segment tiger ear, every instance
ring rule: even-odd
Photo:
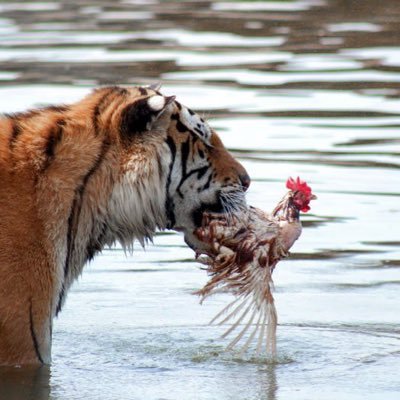
[[[121,115],[121,121],[120,128],[123,135],[129,136],[133,134],[151,130],[154,124],[171,103],[175,100],[175,96],[166,97],[161,95],[155,95],[146,98],[140,99],[130,104],[123,109]]]
[[[160,90],[162,85],[161,84],[160,82],[156,82],[156,83],[151,84],[147,86],[146,87],[155,91],[159,91]]]

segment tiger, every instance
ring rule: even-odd
[[[176,96],[163,95],[158,86],[115,86],[99,87],[74,104],[43,107],[0,116],[0,365],[35,365],[50,364],[53,321],[64,305],[68,290],[81,273],[85,265],[106,247],[118,242],[126,249],[131,249],[135,240],[145,245],[158,230],[174,230],[183,233],[185,242],[195,250],[201,245],[192,232],[200,226],[204,212],[231,213],[246,206],[245,193],[250,184],[250,178],[246,170],[228,151],[217,134],[202,117],[176,100]]]

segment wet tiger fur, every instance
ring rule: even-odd
[[[227,151],[218,136],[203,119],[171,97],[165,97],[154,87],[104,87],[94,91],[77,103],[66,106],[53,106],[0,117],[0,365],[31,364],[49,363],[51,359],[52,320],[62,308],[68,290],[75,279],[80,275],[85,264],[106,246],[118,241],[128,250],[135,239],[143,243],[158,229],[172,229],[184,232],[186,242],[193,247],[198,245],[192,231],[201,224],[202,213],[206,210],[228,212],[245,205],[244,192],[251,182],[245,170]]]

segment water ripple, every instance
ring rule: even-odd
[[[206,325],[213,314],[229,300],[224,296],[216,297],[200,307],[197,297],[189,295],[207,280],[178,233],[160,233],[144,253],[138,247],[128,259],[119,245],[107,250],[90,265],[72,291],[54,329],[53,366],[39,375],[0,371],[0,392],[2,383],[17,382],[17,398],[27,386],[36,397],[58,399],[158,399],[197,398],[203,400],[270,399],[398,399],[398,376],[392,372],[400,369],[398,294],[399,289],[400,147],[400,19],[398,0],[352,2],[324,0],[260,1],[231,1],[83,0],[48,2],[3,1],[0,5],[0,111],[11,112],[42,105],[77,101],[95,86],[105,84],[144,84],[164,81],[163,93],[177,95],[181,102],[203,114],[253,177],[248,196],[249,204],[271,210],[285,191],[284,183],[288,176],[300,176],[308,181],[318,197],[310,213],[303,216],[304,229],[290,259],[281,262],[274,272],[279,319],[277,361],[223,352],[224,343],[218,339],[219,328]]]

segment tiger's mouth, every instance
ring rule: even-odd
[[[204,243],[200,242],[194,234],[194,230],[201,227],[203,222],[204,213],[219,214],[223,214],[228,217],[236,213],[240,213],[247,209],[247,207],[244,190],[220,190],[218,193],[214,202],[202,202],[192,213],[191,217],[193,224],[193,229],[189,230],[185,230],[185,234],[184,236],[186,244],[194,250],[203,249],[208,246]]]
[[[202,224],[203,216],[205,212],[209,213],[218,214],[226,214],[228,217],[236,213],[239,213],[248,208],[247,207],[245,196],[245,192],[243,190],[235,188],[233,189],[229,189],[223,188],[217,192],[216,200],[212,202],[202,202],[192,213],[192,220],[196,228],[200,227]]]
[[[224,207],[220,196],[218,196],[218,198],[216,202],[210,203],[201,203],[201,205],[192,212],[192,220],[196,228],[200,227],[202,224],[203,217],[204,213],[208,212],[209,213],[224,213]]]

